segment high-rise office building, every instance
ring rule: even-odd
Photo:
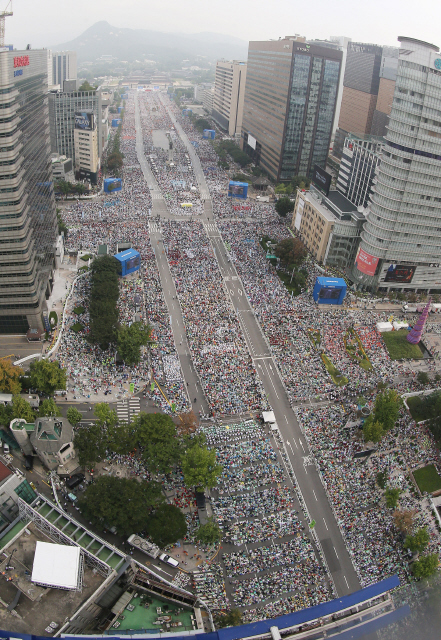
[[[97,180],[99,167],[98,146],[97,130],[94,113],[92,112],[76,112],[75,117],[74,142],[75,154],[75,172],[81,179],[85,178],[89,179],[92,184],[96,184]]]
[[[308,43],[305,38],[294,36],[274,41],[250,42],[248,56],[241,143],[243,148],[261,168],[277,181],[290,180],[296,175],[310,175],[315,164],[325,167],[329,149],[337,96],[342,57],[342,52],[334,45],[330,47]]]
[[[62,89],[64,80],[77,80],[77,53],[74,51],[62,51],[60,52],[52,52],[52,85],[59,85]]]
[[[441,61],[438,47],[412,38],[398,37],[401,44],[394,97],[381,162],[374,183],[372,199],[368,207],[367,220],[361,235],[361,242],[352,272],[352,277],[358,285],[371,290],[405,289],[441,291]]]
[[[222,129],[226,130],[231,137],[241,133],[247,64],[239,61],[217,61],[216,68],[215,77],[214,98],[212,116]]]
[[[351,42],[351,38],[346,37],[342,36],[331,36],[330,41],[337,44],[340,48],[342,52],[342,65],[339,84],[336,108],[333,125],[333,134],[338,127],[338,123],[340,115],[342,99],[343,95],[343,83],[345,70],[346,66],[347,54],[349,43]]]
[[[50,295],[55,257],[55,248],[57,236],[57,220],[52,183],[47,98],[47,50],[17,51],[0,51],[0,103],[1,107],[0,128],[1,133],[0,154],[0,333],[25,333],[30,328],[43,329],[42,313],[45,309],[45,300]]]
[[[391,108],[398,61],[398,49],[370,44],[350,42],[348,46],[345,72],[343,82],[343,91],[339,121],[333,148],[333,155],[340,159],[343,152],[344,140],[349,133],[361,136],[373,134],[379,136],[385,135],[388,118]]]
[[[101,95],[101,90],[84,92],[80,91],[49,91],[49,110],[51,151],[72,159],[77,167],[75,144],[75,113],[94,113],[93,121],[97,131],[97,152],[100,159],[104,145],[102,133],[103,122],[102,113],[103,109]],[[65,82],[65,87],[69,84]]]
[[[380,137],[369,136],[361,137],[350,134],[346,137],[336,187],[348,200],[358,207],[366,207],[372,193],[373,182],[375,177],[377,168],[379,164],[384,143],[384,139]]]

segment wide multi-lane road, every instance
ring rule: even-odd
[[[210,239],[228,295],[240,321],[246,342],[271,406],[274,411],[278,426],[286,445],[286,449],[296,476],[299,489],[306,503],[310,516],[316,522],[315,529],[321,544],[328,567],[332,575],[338,594],[343,595],[360,588],[360,583],[333,512],[330,505],[307,443],[291,406],[275,362],[272,358],[268,344],[248,300],[241,281],[233,264],[229,259],[221,234],[215,222],[208,188],[199,158],[184,131],[172,113],[164,98],[163,103],[168,111],[175,127],[188,151],[198,183],[200,192],[205,201],[202,219],[207,235]]]

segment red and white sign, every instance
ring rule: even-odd
[[[364,274],[370,276],[374,276],[379,260],[379,258],[373,256],[364,251],[363,249],[359,248],[355,261],[355,264],[358,270]]]
[[[28,55],[24,55],[22,56],[18,56],[14,57],[14,68],[29,66],[30,62],[29,57]]]

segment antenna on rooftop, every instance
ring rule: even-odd
[[[13,15],[12,8],[12,0],[9,0],[8,5],[7,5],[5,10],[0,12],[0,48],[5,46],[5,18]]]

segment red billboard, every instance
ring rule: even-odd
[[[366,275],[370,276],[374,276],[376,271],[377,266],[379,261],[379,258],[373,256],[364,251],[363,249],[359,248],[355,261],[355,265],[359,271]]]

